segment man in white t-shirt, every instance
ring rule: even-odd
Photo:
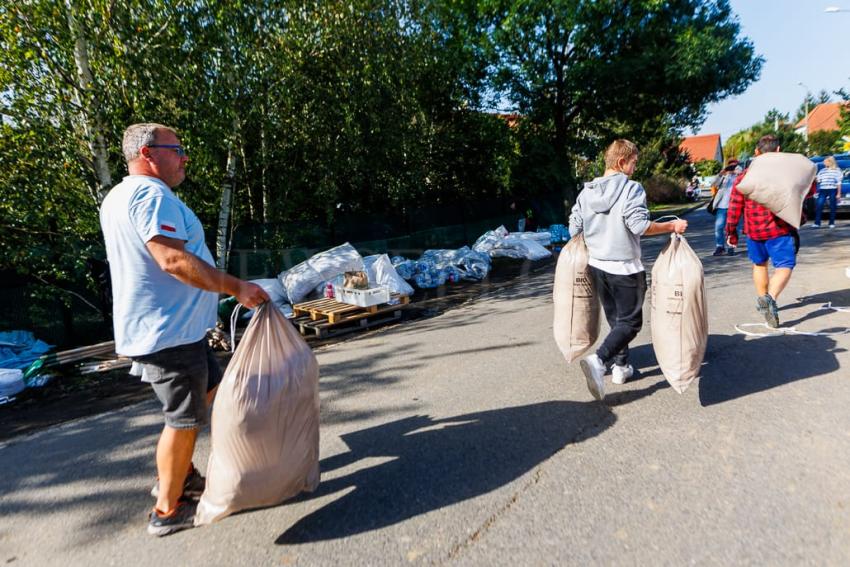
[[[205,481],[192,463],[197,430],[207,421],[208,408],[221,377],[221,371],[206,342],[206,332],[216,324],[217,293],[233,295],[246,307],[252,308],[270,299],[261,287],[217,270],[205,241],[203,228],[197,216],[171,191],[184,180],[188,158],[175,131],[160,124],[132,124],[124,133],[122,147],[129,173],[105,198],[99,213],[112,278],[114,329],[116,353],[130,357],[141,367],[143,380],[150,383],[163,408],[165,425],[157,446],[156,456],[158,480],[152,491],[157,502],[149,518],[148,533],[160,536],[193,526],[194,500],[203,490]]]

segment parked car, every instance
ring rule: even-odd
[[[850,153],[834,154],[837,164],[843,174],[843,178],[841,188],[841,198],[837,203],[837,211],[840,213],[850,213]],[[804,203],[804,210],[808,219],[813,219],[815,215],[815,207],[816,199],[810,196]],[[824,168],[823,161],[826,156],[816,156],[809,159],[816,164],[819,172]],[[824,206],[828,209],[828,204]]]

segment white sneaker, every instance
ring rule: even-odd
[[[586,357],[580,361],[580,366],[586,378],[587,385],[588,389],[595,399],[601,401],[604,397],[604,376],[606,372],[605,366],[600,358],[595,353]]]
[[[633,366],[629,365],[622,366],[614,365],[612,369],[612,382],[615,384],[620,385],[624,384],[627,380],[633,376],[634,372]]]

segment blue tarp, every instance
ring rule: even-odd
[[[0,332],[0,368],[7,369],[17,369],[24,370],[34,361],[44,354],[51,350],[53,346],[35,338],[31,332],[19,330]]]

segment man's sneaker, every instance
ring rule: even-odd
[[[178,531],[194,527],[194,519],[197,503],[187,500],[181,500],[178,504],[177,508],[168,515],[162,515],[154,508],[150,514],[147,530],[149,534],[160,537],[165,536]]]
[[[724,255],[725,252],[723,247],[716,247],[715,252],[714,250],[713,256],[720,256]]]
[[[615,384],[620,385],[624,384],[627,380],[633,376],[634,372],[633,366],[629,365],[622,366],[614,365],[612,369],[612,382]]]
[[[728,248],[726,253],[728,257],[729,256],[734,256],[736,253],[734,248]]]
[[[757,298],[757,309],[764,317],[767,325],[772,328],[778,328],[779,324],[778,307],[775,301],[770,294],[766,294]]]
[[[834,224],[830,224],[829,226],[828,224],[828,228],[833,229],[835,228],[835,225]]]
[[[183,492],[182,496],[186,498],[199,499],[205,488],[205,479],[193,464],[192,466],[192,470],[187,476],[184,482]],[[159,488],[159,479],[149,493],[155,498],[158,498]]]
[[[822,226],[819,224],[811,224],[812,228],[819,228]]]
[[[580,361],[580,366],[586,378],[588,388],[590,392],[596,400],[602,400],[604,396],[604,377],[606,370],[604,363],[595,353],[586,357]]]

